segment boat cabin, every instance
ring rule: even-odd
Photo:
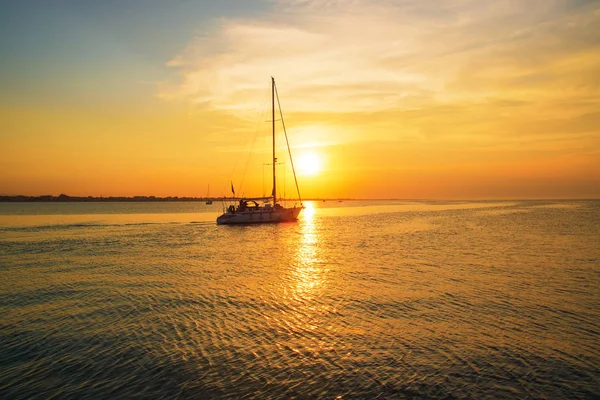
[[[261,205],[254,200],[250,199],[240,199],[238,206],[230,205],[227,210],[227,212],[232,214],[236,213],[249,212],[268,212],[273,210],[283,208],[279,203],[274,206],[270,203],[265,203]]]

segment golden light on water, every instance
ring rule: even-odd
[[[302,217],[300,221],[300,234],[301,234],[295,256],[295,268],[292,272],[296,296],[304,299],[309,298],[318,291],[323,290],[325,270],[321,266],[321,261],[319,257],[320,236],[318,232],[314,217],[315,211],[313,202],[306,202],[305,208],[302,212]]]
[[[313,202],[309,201],[304,203],[305,208],[300,215],[301,219],[301,221],[308,223],[314,226],[314,220],[313,222],[315,211],[315,207]]]

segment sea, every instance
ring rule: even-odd
[[[0,398],[5,399],[474,399],[600,399],[600,200],[555,201],[308,201],[297,223],[218,227],[214,219],[223,211],[221,203],[179,202],[0,203]]]

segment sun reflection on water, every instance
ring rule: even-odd
[[[295,292],[296,296],[305,300],[309,299],[324,288],[324,277],[325,271],[322,266],[322,261],[319,256],[320,252],[320,237],[315,219],[315,208],[313,202],[307,202],[302,213],[302,217],[299,222],[300,226],[300,238],[295,256],[294,268],[292,271],[292,281],[295,285]]]

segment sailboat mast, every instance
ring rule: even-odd
[[[273,165],[273,204],[276,205],[276,198],[277,194],[276,187],[276,163],[277,161],[275,153],[275,82],[273,77],[271,77],[272,81],[272,143],[273,161],[272,159]]]

